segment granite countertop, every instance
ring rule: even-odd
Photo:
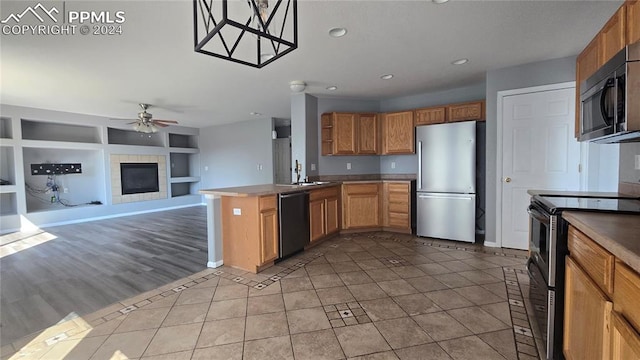
[[[312,177],[315,180],[326,181],[345,182],[368,181],[407,181],[416,180],[416,174],[361,174],[357,175],[323,175]]]
[[[314,185],[305,185],[267,184],[224,188],[206,189],[200,190],[200,194],[209,195],[243,197],[273,195],[286,193],[290,193],[327,187],[338,185],[339,183],[331,182]]]
[[[587,197],[603,197],[607,198],[624,197],[629,197],[629,195],[622,194],[617,192],[606,192],[572,191],[546,190],[529,189],[527,193],[532,196],[538,195],[559,196],[567,196],[574,197],[578,196]]]
[[[595,212],[565,211],[561,214],[569,223],[589,237],[637,272],[640,273],[640,215]]]

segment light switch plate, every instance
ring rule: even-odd
[[[311,166],[311,171],[315,171],[316,169],[316,164],[312,163]]]
[[[391,162],[391,169],[395,169],[396,167],[396,163],[395,162]]]
[[[349,170],[351,169],[351,163],[347,162],[349,163],[346,163],[346,167],[348,171]]]
[[[240,214],[241,216],[241,209],[239,208],[233,208],[233,215],[239,216]]]
[[[636,170],[640,170],[640,155],[635,155],[635,168]]]

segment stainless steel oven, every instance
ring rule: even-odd
[[[564,289],[564,257],[567,253],[566,242],[559,241],[567,231],[567,224],[562,220],[560,212],[551,213],[543,204],[533,201],[528,209],[530,221],[529,244],[530,255],[527,264],[527,269],[530,277],[529,296],[534,312],[534,319],[546,350],[546,359],[563,359],[562,350],[563,309]]]

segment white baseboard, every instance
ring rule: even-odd
[[[199,203],[190,204],[175,206],[152,209],[132,212],[124,213],[95,217],[86,218],[75,220],[65,221],[53,223],[44,224],[36,226],[39,228],[53,227],[65,225],[81,223],[93,221],[102,220],[121,217],[137,215],[149,213],[172,210],[197,206],[202,206],[205,204]]]
[[[219,267],[223,265],[223,260],[221,260],[214,262],[210,261],[207,263],[207,267],[210,268],[215,268]]]

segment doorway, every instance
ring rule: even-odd
[[[550,190],[580,190],[580,145],[574,137],[575,115],[575,82],[498,92],[498,140],[497,167],[498,171],[497,192],[498,215],[496,218],[497,244],[502,247],[521,249],[528,249],[529,219],[527,209],[531,198],[526,191],[531,189]]]
[[[273,156],[274,166],[274,184],[288,184],[292,183],[291,152],[291,125],[289,119],[275,119],[274,122]]]

